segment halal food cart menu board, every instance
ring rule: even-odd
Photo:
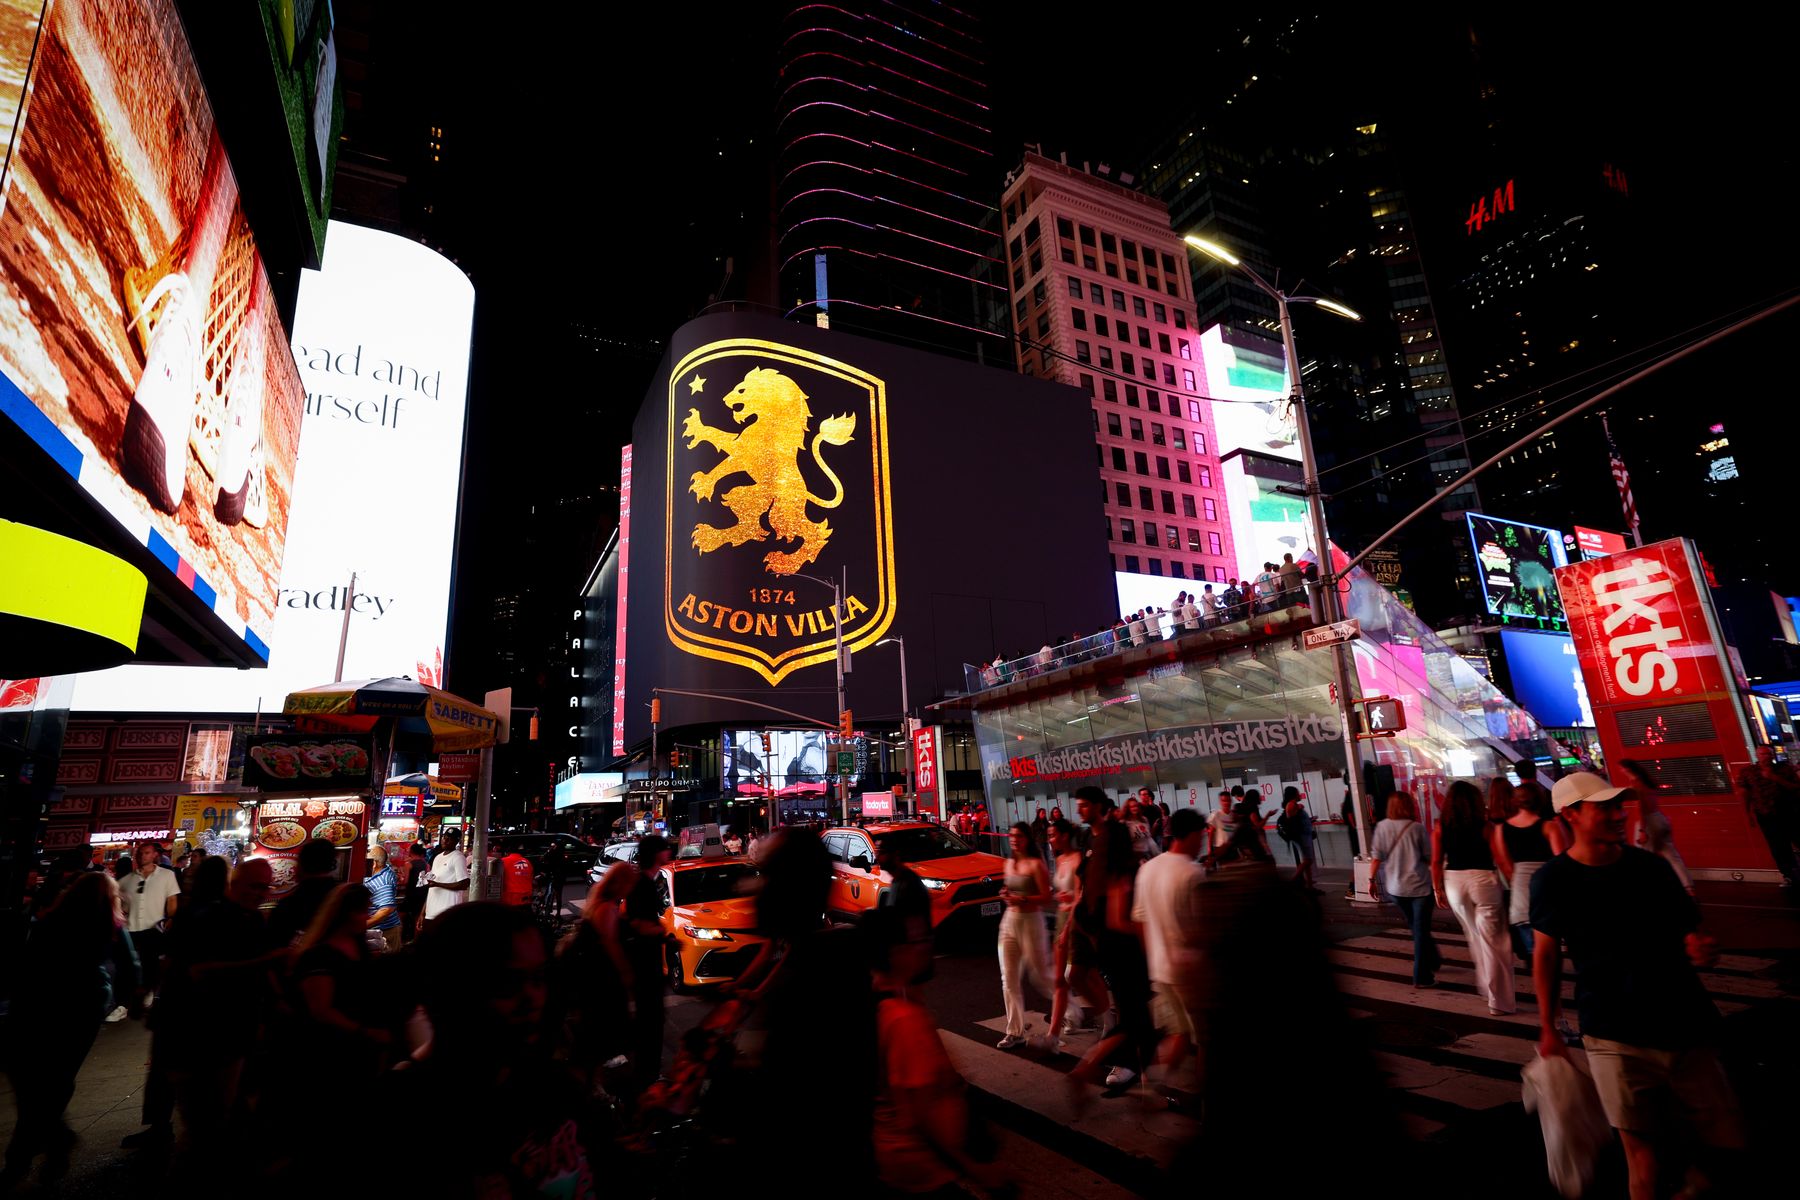
[[[368,735],[311,736],[287,734],[250,736],[246,750],[245,783],[264,792],[323,791],[332,788],[360,790],[370,786],[372,775],[372,738]]]
[[[264,801],[258,808],[254,838],[256,855],[270,859],[274,872],[273,894],[281,895],[291,890],[298,879],[298,858],[300,849],[310,839],[325,840],[340,850],[351,850],[359,844],[365,832],[366,804],[360,799],[294,799]]]

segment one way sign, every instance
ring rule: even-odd
[[[1360,621],[1353,618],[1309,629],[1303,632],[1303,648],[1308,650],[1324,647],[1357,639],[1360,635]]]

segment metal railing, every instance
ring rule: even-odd
[[[1201,633],[1249,634],[1251,620],[1308,606],[1303,591],[1286,591],[1272,598],[1247,600],[1227,609],[1220,607],[1210,614],[1202,611],[1185,621],[1172,612],[1160,612],[1074,640],[1042,648],[1036,653],[977,666],[964,664],[966,693],[972,694],[1061,670],[1077,663],[1107,658],[1141,646],[1177,641]]]

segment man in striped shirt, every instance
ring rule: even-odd
[[[371,852],[372,873],[364,882],[370,893],[370,911],[367,921],[367,927],[380,933],[390,951],[400,948],[401,918],[396,897],[396,874],[389,865],[386,848],[378,845]]]

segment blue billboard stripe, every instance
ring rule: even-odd
[[[161,533],[152,527],[148,532],[146,544],[152,555],[172,574],[179,574],[181,562],[180,555]]]
[[[254,631],[246,627],[243,633],[244,640],[251,650],[266,663],[270,657],[269,647]]]
[[[209,609],[215,606],[218,598],[216,589],[196,573],[193,578],[191,587],[194,592]]]
[[[83,457],[79,448],[36,405],[32,403],[9,377],[0,372],[0,409],[36,443],[71,477],[78,477]]]

